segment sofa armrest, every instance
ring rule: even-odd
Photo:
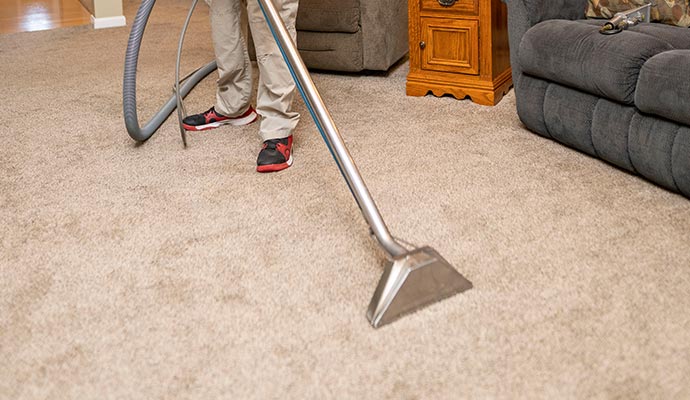
[[[518,52],[520,43],[523,36],[528,29],[540,22],[552,19],[567,19],[572,20],[585,18],[586,9],[588,4],[588,0],[502,0],[507,4],[508,12],[508,26],[511,64],[512,69],[513,83],[517,94],[520,91],[519,86],[519,81],[522,74],[522,70],[519,64]]]
[[[397,0],[360,0],[363,53],[363,64],[366,70],[386,70],[408,52],[408,2]]]

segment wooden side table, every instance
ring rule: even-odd
[[[476,103],[486,105],[496,105],[510,89],[512,85],[508,39],[506,5],[500,0],[409,0],[410,71],[407,78],[406,91],[409,96],[424,96],[430,92],[437,96],[449,94],[460,100],[468,96]]]

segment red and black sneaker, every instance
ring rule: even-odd
[[[202,131],[216,128],[222,125],[231,125],[236,126],[247,125],[255,121],[258,116],[254,109],[250,106],[246,112],[239,116],[235,117],[227,117],[216,112],[214,107],[203,113],[199,114],[191,115],[183,119],[183,126],[186,130],[193,131]]]
[[[257,164],[257,172],[273,172],[285,169],[291,166],[293,161],[291,149],[293,140],[292,136],[280,139],[275,139],[264,141],[262,149],[258,155]]]

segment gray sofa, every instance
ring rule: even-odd
[[[296,24],[297,32],[297,46],[301,56],[309,69],[349,72],[357,72],[365,70],[387,70],[408,52],[407,2],[398,0],[300,0]],[[249,45],[250,55],[254,59],[253,45]]]
[[[513,80],[519,118],[531,131],[606,161],[627,171],[638,174],[663,187],[690,197],[690,56],[690,29],[656,23],[642,24],[615,35],[601,35],[598,30],[605,20],[584,20],[587,0],[504,0],[508,6],[508,22]]]

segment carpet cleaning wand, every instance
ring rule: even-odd
[[[389,232],[321,97],[317,90],[291,37],[271,0],[249,0],[258,1],[266,20],[308,109],[316,125],[348,185],[372,232],[391,260],[386,267],[369,305],[367,316],[373,327],[378,327],[388,323],[406,314],[460,292],[470,289],[473,285],[453,268],[443,257],[430,247],[407,249],[397,242]]]

